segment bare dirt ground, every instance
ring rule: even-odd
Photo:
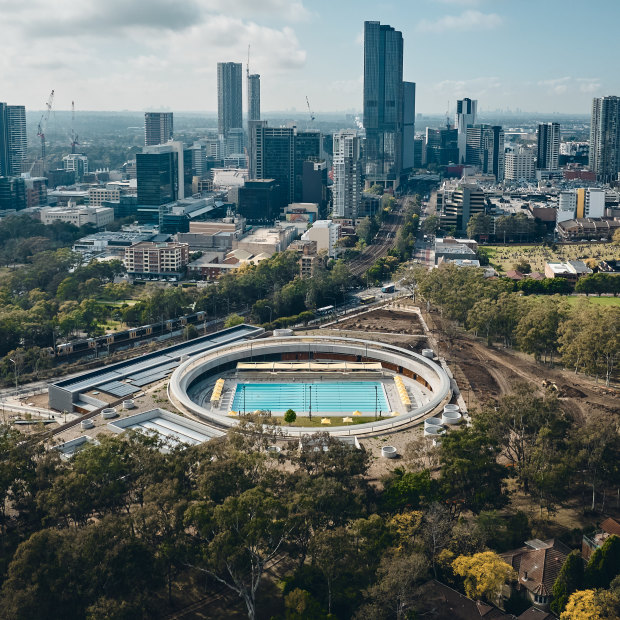
[[[363,331],[371,331],[411,335],[424,335],[423,329],[417,316],[408,312],[401,312],[397,310],[379,309],[374,311],[344,320],[339,322],[338,326],[342,329],[353,329]]]

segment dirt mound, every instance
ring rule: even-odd
[[[585,398],[587,395],[580,390],[572,386],[566,385],[562,385],[558,388],[560,392],[563,397],[574,398]]]

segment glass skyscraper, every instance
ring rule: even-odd
[[[22,164],[26,160],[27,150],[26,115],[24,106],[10,105],[0,102],[0,176],[19,176],[22,171]]]
[[[225,138],[227,137],[231,128],[242,128],[242,109],[243,105],[242,92],[242,63],[226,62],[217,64],[218,113],[218,133]]]
[[[364,25],[364,84],[363,121],[366,134],[364,168],[367,184],[379,183],[385,186],[397,187],[402,172],[403,138],[403,42],[402,33],[387,25],[382,25],[378,22],[366,21]]]

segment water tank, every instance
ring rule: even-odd
[[[122,405],[124,409],[132,409],[136,407],[135,403],[133,399],[127,399],[122,402]]]
[[[444,407],[444,412],[452,411],[454,412],[458,412],[460,411],[460,407],[458,405],[454,404],[446,404]]]
[[[431,349],[427,348],[422,350],[422,356],[423,356],[427,358],[433,359],[435,355],[434,356],[434,351]]]
[[[396,458],[397,454],[397,448],[393,446],[383,446],[381,450],[381,455],[383,456],[381,457],[393,459],[391,458]]]
[[[275,445],[270,445],[272,446],[268,446],[266,450],[267,452],[273,454],[277,454],[281,452],[281,448],[280,447]]]
[[[446,411],[445,408],[441,418],[443,424],[450,425],[459,424],[462,419],[462,414],[458,411]]]
[[[429,417],[431,418],[427,418],[424,422],[424,427],[431,426],[441,426],[442,422],[441,418],[437,417]]]
[[[294,333],[292,329],[284,328],[280,328],[278,329],[274,329],[273,332],[273,336],[276,337],[292,336]]]
[[[442,426],[428,425],[430,426],[425,426],[424,431],[424,437],[437,437],[446,433]]]
[[[105,408],[101,410],[101,415],[103,419],[109,419],[113,418],[117,416],[117,413],[115,408]]]
[[[81,429],[90,429],[94,427],[94,421],[91,419],[85,419],[80,422],[80,425]]]

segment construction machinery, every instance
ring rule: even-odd
[[[37,131],[37,135],[41,140],[41,157],[45,166],[45,154],[46,156],[45,147],[46,149],[45,140],[45,131],[50,114],[51,113],[54,96],[54,90],[52,90],[48,99],[46,103],[46,107],[44,111],[38,124]]]
[[[71,131],[70,135],[71,143],[71,153],[74,154],[76,153],[76,146],[79,145],[78,136],[75,130],[75,104],[72,100],[71,109]]]
[[[306,100],[309,116],[310,114],[310,120],[313,121],[314,121],[316,117],[315,116],[313,112],[311,110],[308,97],[306,95]]]

